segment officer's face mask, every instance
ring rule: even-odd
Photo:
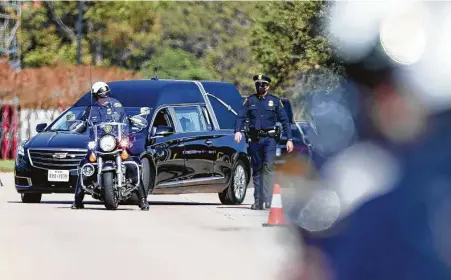
[[[100,92],[99,94],[98,92],[98,97],[101,98],[106,98],[107,96],[107,92]]]
[[[268,83],[262,82],[258,82],[256,83],[255,84],[256,88],[256,92],[260,95],[262,95],[266,93],[266,88],[267,90]]]

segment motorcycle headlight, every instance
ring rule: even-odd
[[[92,150],[96,148],[96,142],[95,141],[91,141],[89,142],[88,143],[88,149]]]
[[[104,135],[100,140],[100,147],[103,151],[108,152],[112,151],[116,146],[116,141],[115,137],[114,137],[110,135]]]
[[[119,142],[119,146],[124,149],[129,147],[129,140],[127,139],[123,139]]]

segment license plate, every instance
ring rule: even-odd
[[[69,180],[69,171],[67,170],[49,170],[48,173],[48,181],[55,182],[68,182]]]

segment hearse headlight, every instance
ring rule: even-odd
[[[25,154],[24,147],[27,142],[27,140],[24,140],[19,143],[19,144],[16,152],[18,156],[25,156]]]
[[[104,135],[100,140],[100,147],[103,151],[108,152],[112,151],[116,146],[116,141],[115,137],[114,137],[110,135]]]
[[[91,141],[89,142],[88,143],[88,149],[92,150],[96,148],[97,144],[95,141]]]
[[[24,143],[21,143],[18,148],[17,153],[18,155],[23,156],[25,155],[24,148]]]

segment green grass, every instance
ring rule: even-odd
[[[13,160],[0,160],[0,172],[14,172],[14,167],[15,161]]]

